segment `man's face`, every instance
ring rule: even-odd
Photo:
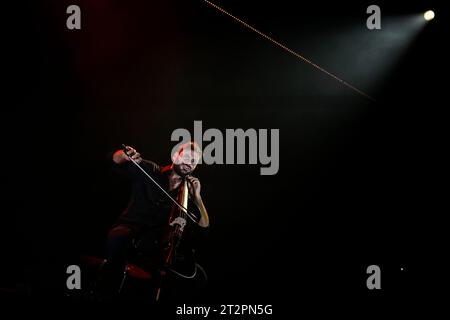
[[[184,149],[174,157],[174,169],[176,173],[182,176],[185,176],[191,174],[195,169],[200,159],[200,155],[196,152],[192,150]]]

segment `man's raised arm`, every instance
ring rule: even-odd
[[[121,149],[114,152],[113,157],[113,161],[117,164],[122,164],[128,162],[126,161],[131,161],[130,157],[139,164],[142,160],[140,153],[138,152],[133,148],[129,146],[126,146],[127,154],[125,154],[124,150]],[[129,156],[126,155],[128,154]]]

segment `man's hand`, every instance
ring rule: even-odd
[[[127,161],[131,161],[130,158],[134,160],[135,162],[140,163],[142,160],[140,153],[138,152],[133,148],[129,146],[126,146],[126,149],[127,155],[123,150],[119,150],[114,153],[113,157],[113,161],[117,163],[117,164],[121,164]]]
[[[209,217],[200,194],[201,186],[199,179],[192,176],[187,176],[186,179],[188,183],[188,186],[189,192],[195,203],[199,209],[201,214],[200,219],[198,223],[201,227],[205,228],[209,226]]]
[[[188,187],[190,195],[195,199],[193,200],[197,200],[201,199],[200,193],[201,187],[201,185],[199,179],[192,176],[187,176],[186,179],[188,183]]]
[[[209,226],[209,217],[200,194],[201,187],[199,179],[192,176],[187,176],[186,179],[188,183],[188,187],[190,195],[193,197],[194,202],[200,210],[200,215],[201,213],[200,219],[198,223],[201,227],[205,228]]]

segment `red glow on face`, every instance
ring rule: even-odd
[[[181,149],[174,160],[174,163],[177,164],[182,165],[186,165],[192,168],[195,168],[197,164],[198,164],[200,159],[200,155],[196,152],[191,150],[186,152],[185,153],[185,149]]]
[[[192,173],[195,169],[200,159],[201,155],[197,152],[192,150],[186,149],[180,149],[180,150],[175,156],[173,160],[173,162],[175,167],[175,171],[179,174],[184,175],[188,175]]]

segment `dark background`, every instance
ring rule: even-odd
[[[169,138],[175,128],[193,129],[193,120],[203,120],[203,128],[280,128],[280,168],[277,176],[259,176],[259,165],[205,165],[197,169],[211,221],[211,234],[197,254],[210,278],[208,301],[219,303],[295,303],[311,301],[363,300],[375,304],[385,298],[419,294],[438,284],[442,268],[440,213],[436,203],[443,193],[433,179],[442,177],[442,113],[445,88],[439,74],[445,75],[443,16],[436,1],[380,3],[383,17],[419,13],[433,7],[438,16],[418,33],[399,59],[384,71],[375,64],[390,57],[390,52],[374,53],[366,64],[355,66],[361,48],[349,42],[343,55],[336,36],[351,27],[370,38],[370,31],[365,28],[367,3],[308,3],[244,1],[215,1],[225,9],[375,97],[376,103],[368,100],[233,21],[201,1],[26,1],[5,11],[8,27],[6,46],[8,74],[1,129],[4,145],[2,161],[2,214],[0,287],[11,289],[30,288],[33,297],[62,296],[66,277],[65,268],[83,254],[101,255],[106,232],[128,202],[128,185],[107,171],[105,155],[125,143],[135,147],[147,158],[166,165],[173,144]],[[382,291],[366,290],[366,267],[374,263],[382,267]],[[66,30],[66,6],[78,3],[82,11],[82,30]]]

